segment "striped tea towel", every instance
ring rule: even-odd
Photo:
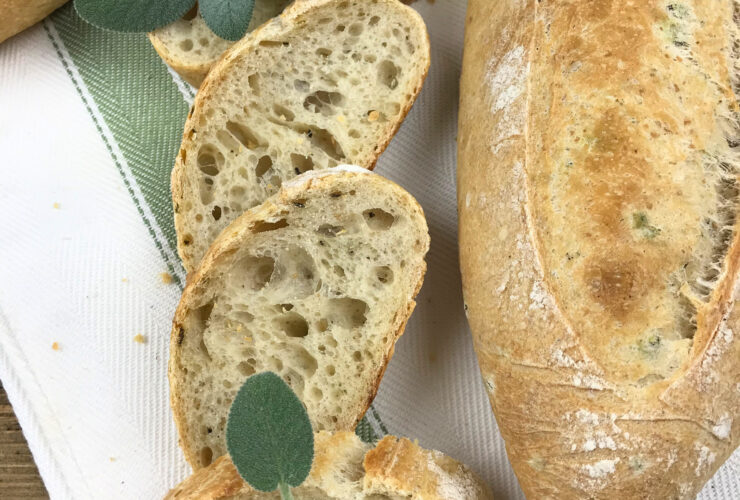
[[[41,24],[0,45],[0,148],[3,168],[0,193],[0,376],[13,404],[49,492],[54,499],[124,498],[157,499],[190,472],[179,449],[169,409],[166,368],[171,317],[184,284],[184,273],[177,257],[169,190],[169,175],[194,91],[160,61],[143,34],[127,35],[101,31],[79,20],[69,4]],[[490,484],[498,500],[522,498],[485,396],[462,307],[457,257],[455,184],[457,104],[465,9],[463,0],[440,0],[434,4],[416,2],[428,25],[432,44],[432,66],[425,88],[401,130],[379,162],[377,171],[404,186],[420,201],[428,218],[432,241],[427,275],[415,312],[389,366],[378,396],[357,432],[369,439],[389,433],[417,438],[423,446],[439,449],[468,464]],[[702,500],[740,498],[737,453],[705,488]]]

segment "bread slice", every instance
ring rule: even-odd
[[[173,411],[186,458],[194,468],[201,468],[226,452],[224,432],[227,414],[235,393],[250,374],[270,370],[280,374],[304,403],[315,430],[353,430],[374,396],[387,363],[413,309],[426,267],[424,260],[430,242],[421,206],[405,190],[385,179],[358,167],[340,167],[319,172],[309,172],[285,184],[278,194],[234,221],[217,239],[185,289],[174,318],[169,371]]]
[[[374,446],[362,442],[355,434],[348,432],[320,432],[315,435],[315,456],[313,466],[308,478],[301,486],[293,489],[294,495],[302,500],[379,500],[387,499],[434,500],[493,500],[489,490],[466,466],[439,452],[422,448],[407,439],[387,436]],[[227,454],[208,467],[196,472],[168,493],[164,500],[280,500],[279,492],[267,493],[256,491],[242,480]]]
[[[210,69],[227,49],[236,42],[222,39],[210,30],[201,16],[196,6],[182,18],[170,24],[149,33],[149,38],[153,46],[162,59],[188,82],[195,87],[199,87]],[[247,31],[250,32],[268,20],[276,16],[289,4],[291,0],[256,0],[252,17]]]
[[[3,11],[3,15],[0,21],[0,42],[1,42],[22,31],[49,15],[56,9],[68,1],[66,0],[5,0],[2,5]]]
[[[415,11],[395,0],[305,0],[291,5],[283,14],[235,44],[212,70],[198,94],[185,127],[184,137],[172,175],[172,190],[179,252],[188,271],[193,270],[220,231],[247,209],[257,205],[276,192],[281,183],[305,171],[322,169],[349,162],[370,169],[401,123],[421,87],[429,65],[429,44],[424,22]]]

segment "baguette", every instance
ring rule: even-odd
[[[3,4],[4,15],[0,21],[0,43],[40,21],[66,2],[68,0],[6,0]]]
[[[514,469],[527,498],[635,498],[648,499],[693,498],[740,441],[740,344],[735,333],[740,327],[740,311],[735,306],[738,289],[738,142],[738,3],[731,0],[702,0],[621,2],[601,1],[470,0],[468,10],[461,90],[458,187],[461,267],[466,307],[483,378]]]
[[[172,191],[179,253],[188,272],[194,269],[219,232],[243,212],[275,193],[281,183],[303,172],[349,163],[371,168],[400,125],[420,89],[429,65],[428,37],[421,17],[413,10],[394,0],[306,0],[292,4],[282,15],[253,32],[231,48],[209,74],[197,96],[185,127],[183,141],[172,174]]]
[[[210,69],[227,49],[236,42],[222,39],[210,30],[201,16],[196,6],[182,18],[168,25],[153,31],[148,34],[149,39],[156,51],[163,60],[189,83],[195,87],[199,87]],[[252,18],[247,29],[247,34],[270,19],[277,16],[291,0],[257,0],[255,3]]]
[[[334,433],[320,432],[315,435],[315,455],[312,469],[307,480],[292,492],[302,500],[378,500],[385,499],[434,500],[492,500],[492,496],[485,485],[463,465],[439,452],[426,450],[406,439],[387,436],[374,446],[364,443],[353,433],[344,431]],[[254,490],[242,480],[227,454],[207,467],[196,472],[168,493],[164,500],[254,500],[281,499],[278,492],[265,493]]]
[[[340,167],[319,172],[309,172],[283,185],[279,193],[234,221],[216,240],[186,288],[174,316],[169,369],[172,408],[186,459],[195,469],[209,465],[211,460],[225,453],[225,424],[232,399],[248,375],[270,370],[280,375],[304,403],[314,430],[353,430],[373,399],[387,363],[413,309],[426,267],[424,260],[430,242],[422,210],[410,194],[388,180],[358,167]]]

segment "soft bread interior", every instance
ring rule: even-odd
[[[209,66],[215,63],[225,51],[236,42],[231,41],[220,38],[207,26],[198,9],[195,7],[182,18],[168,25],[153,31],[152,34],[162,43],[167,54],[176,64],[188,66],[202,65]],[[256,0],[251,21],[246,32],[250,32],[262,24],[280,13],[291,0]]]
[[[307,174],[280,195],[235,222],[244,228],[235,242],[223,247],[216,241],[205,272],[199,272],[192,294],[187,289],[181,303],[188,303],[177,332],[179,361],[175,366],[176,394],[184,413],[181,432],[185,448],[198,455],[199,464],[204,466],[225,452],[224,433],[229,406],[237,390],[248,376],[271,369],[286,381],[305,404],[315,430],[351,430],[365,411],[394,343],[413,307],[413,298],[420,284],[429,242],[423,214],[413,198],[397,186],[371,173],[338,172],[320,176]],[[231,227],[225,231],[225,237],[237,230]]]
[[[420,88],[428,63],[428,39],[423,23],[416,13],[398,2],[386,0],[321,1],[291,21],[280,19],[269,24],[234,48],[204,84],[200,94],[211,98],[197,103],[187,126],[178,164],[179,181],[174,181],[178,243],[186,268],[194,267],[221,230],[245,210],[257,205],[276,192],[284,181],[306,171],[323,169],[347,162],[370,168],[404,116]]]

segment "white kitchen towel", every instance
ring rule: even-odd
[[[157,499],[190,472],[179,450],[169,408],[166,369],[170,323],[185,277],[176,255],[169,192],[169,175],[193,90],[163,64],[143,36],[104,32],[79,21],[69,4],[41,24],[0,45],[0,165],[0,375],[49,491],[53,499],[121,498],[126,499]],[[415,4],[427,22],[432,44],[432,66],[424,90],[397,136],[381,158],[376,171],[403,185],[420,201],[428,218],[432,241],[426,280],[415,310],[361,430],[365,435],[390,433],[418,438],[421,445],[439,449],[467,463],[491,485],[497,499],[523,498],[509,464],[481,382],[462,305],[458,267],[455,189],[457,109],[465,10],[464,0],[442,0]],[[740,497],[739,457],[737,453],[704,489],[702,500]]]

